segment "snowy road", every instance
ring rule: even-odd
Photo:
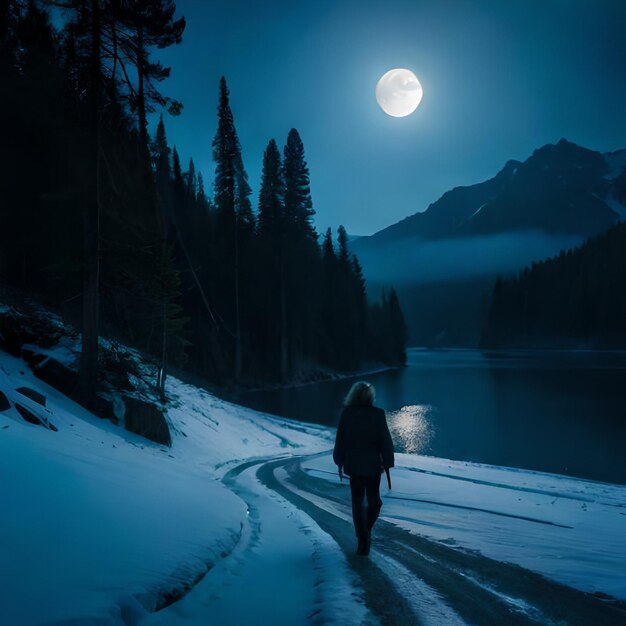
[[[237,626],[243,624],[268,623],[279,625],[316,624],[345,624],[345,617],[349,615],[348,624],[376,624],[355,588],[359,586],[356,576],[350,572],[345,559],[332,539],[315,524],[311,518],[259,481],[257,471],[264,464],[256,460],[237,465],[226,473],[223,483],[246,503],[248,514],[242,528],[239,542],[182,600],[141,620],[142,625],[179,626],[218,623],[222,626]]]
[[[356,557],[347,484],[316,477],[310,462],[327,454],[310,457],[289,457],[250,461],[232,467],[223,477],[223,483],[245,502],[249,512],[238,543],[184,599],[140,622],[144,624],[186,624],[211,623],[210,616],[220,615],[220,625],[270,622],[276,624],[422,624],[428,626],[452,626],[463,624],[625,625],[626,611],[624,604],[572,589],[518,566],[485,557],[478,552],[452,547],[401,528],[390,510],[377,524],[370,558]],[[546,523],[532,518],[525,523]]]
[[[626,607],[554,582],[523,568],[487,558],[477,553],[450,547],[409,532],[381,518],[375,529],[372,553],[369,559],[353,556],[355,544],[350,516],[348,487],[314,477],[302,469],[303,459],[291,458],[262,465],[257,474],[264,484],[281,495],[308,515],[336,541],[363,586],[366,605],[384,624],[452,624],[459,623],[482,624],[585,624],[622,625],[626,623]]]

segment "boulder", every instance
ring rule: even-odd
[[[46,359],[47,355],[40,352],[38,348],[32,344],[26,344],[21,347],[21,356],[24,361],[32,368],[36,366]]]
[[[162,412],[155,404],[143,401],[136,398],[124,396],[125,409],[125,413],[124,417],[126,430],[138,434],[152,441],[169,446],[171,445],[171,436],[168,424]]]
[[[119,421],[115,411],[115,401],[108,397],[104,397],[100,395],[96,395],[91,404],[90,409],[93,414],[102,419],[109,419],[113,424],[118,425]]]
[[[47,357],[35,365],[31,366],[36,377],[53,387],[65,395],[70,396],[75,388],[78,380],[78,374],[74,371],[52,357]]]
[[[111,392],[104,392],[101,394],[97,394],[89,408],[96,416],[102,419],[107,419],[117,426],[124,420],[126,409],[125,400],[119,394]]]

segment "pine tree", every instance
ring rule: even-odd
[[[235,167],[239,147],[229,100],[229,91],[224,77],[221,77],[219,85],[218,120],[218,128],[213,143],[213,158],[216,164],[214,183],[214,189],[215,205],[221,220],[225,223],[234,223],[235,203]]]
[[[347,271],[349,267],[348,239],[346,230],[344,226],[341,224],[338,228],[338,250],[339,252],[338,257],[340,264],[343,269]]]
[[[361,289],[363,286],[359,284],[359,278],[355,273],[355,265],[349,254],[347,232],[343,226],[339,226],[337,240],[337,257],[335,283],[335,293],[333,306],[336,310],[335,327],[335,333],[342,343],[342,350],[338,354],[334,364],[342,369],[355,369],[359,366],[362,356],[362,345],[365,339],[363,318],[365,305],[362,299]],[[361,270],[357,260],[356,269]]]
[[[330,227],[326,231],[323,238],[322,251],[322,256],[323,262],[329,269],[330,272],[330,268],[334,267],[334,262],[336,261],[336,257],[334,249],[332,235],[332,231]]]
[[[189,167],[188,172],[186,178],[186,185],[188,201],[193,206],[196,202],[197,196],[197,179],[195,171],[195,166],[192,157],[189,163]]]
[[[172,150],[172,156],[173,166],[172,170],[173,174],[173,187],[175,195],[175,202],[182,203],[185,193],[185,186],[183,178],[180,160],[176,147],[174,146]]]
[[[197,179],[197,200],[202,208],[208,210],[210,207],[208,199],[206,194],[203,176],[201,172],[198,172]]]
[[[342,343],[337,322],[338,318],[337,299],[339,295],[338,274],[338,265],[333,240],[331,227],[326,229],[322,242],[322,264],[320,298],[320,313],[322,329],[322,336],[319,344],[318,357],[321,363],[334,367],[336,363],[339,347]]]
[[[284,183],[282,177],[282,168],[280,152],[274,139],[271,139],[264,153],[261,186],[259,195],[258,226],[259,232],[271,239],[275,240],[282,226],[284,207]]]
[[[298,236],[316,242],[317,236],[312,221],[315,212],[313,208],[310,190],[310,182],[308,166],[304,156],[304,147],[297,129],[290,129],[284,151],[285,212],[289,221],[290,231]]]
[[[290,129],[284,151],[283,167],[285,190],[284,202],[285,228],[285,293],[289,293],[289,300],[286,304],[286,322],[285,326],[288,330],[288,349],[287,362],[283,362],[283,371],[286,376],[292,374],[309,355],[317,353],[318,347],[312,331],[319,316],[321,279],[320,275],[319,250],[315,228],[312,221],[314,215],[309,182],[309,170],[305,157],[303,143],[296,129]],[[301,276],[307,273],[307,281],[302,281]]]
[[[184,17],[174,20],[176,5],[170,0],[144,0],[127,2],[123,1],[112,3],[107,13],[108,18],[105,33],[109,53],[113,56],[114,63],[121,65],[132,109],[136,111],[140,136],[144,145],[148,146],[147,121],[147,113],[155,111],[155,106],[168,107],[171,114],[178,114],[182,107],[180,102],[163,96],[155,86],[170,75],[170,68],[164,66],[159,62],[151,62],[150,57],[151,48],[163,49],[181,42],[186,23]],[[136,86],[131,80],[125,66],[126,62],[132,64],[136,71]]]
[[[163,198],[167,197],[171,181],[171,175],[170,156],[171,150],[167,144],[165,129],[162,115],[161,114],[157,128],[155,138],[152,147],[152,158],[157,188]]]
[[[366,326],[367,314],[367,301],[366,282],[363,273],[362,267],[357,257],[354,253],[351,258],[351,296],[353,304],[354,318],[354,331],[357,338],[355,357],[357,363],[360,363],[365,355],[367,342],[368,339]]]
[[[408,336],[408,331],[395,288],[391,287],[387,307],[387,311],[390,341],[390,351],[392,362],[404,365],[406,362],[406,353],[405,348]]]
[[[233,334],[235,343],[234,350],[234,376],[237,381],[241,376],[243,364],[242,357],[241,298],[240,289],[241,275],[240,256],[241,232],[251,233],[254,226],[249,199],[250,191],[243,165],[240,146],[229,101],[229,91],[224,76],[219,82],[218,127],[213,143],[213,157],[216,164],[214,187],[218,237],[221,247],[220,256],[231,269],[232,287],[226,290],[232,292],[234,311],[233,318],[235,328]]]
[[[190,162],[190,173],[183,177],[177,150],[173,154],[173,171],[170,171],[169,158],[170,149],[167,144],[164,126],[160,121],[153,146],[153,160],[157,185],[167,219],[166,228],[168,232],[166,258],[172,257],[182,278],[181,284],[175,288],[182,292],[180,299],[186,321],[186,332],[192,340],[187,346],[185,356],[189,358],[193,367],[198,368],[202,374],[214,377],[216,373],[215,360],[220,358],[214,343],[217,330],[217,322],[213,308],[208,296],[207,266],[212,265],[211,250],[207,243],[211,228],[207,201],[201,174],[198,175],[198,193],[195,199],[187,193],[195,178],[193,161]],[[176,338],[180,330],[174,325],[169,333],[170,338],[174,332],[174,340],[181,344]],[[169,299],[168,310],[172,310],[172,295]],[[178,295],[173,301],[178,302]]]
[[[285,276],[284,198],[284,187],[282,172],[281,156],[276,141],[271,139],[264,153],[262,174],[258,210],[258,231],[260,260],[260,280],[264,286],[261,295],[264,306],[260,308],[264,319],[262,331],[264,338],[262,348],[268,356],[269,366],[272,373],[280,373],[281,379],[287,376],[287,345],[286,304],[287,298]]]

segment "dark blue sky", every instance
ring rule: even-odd
[[[526,159],[535,148],[563,137],[602,152],[626,147],[626,0],[442,0],[414,1],[322,0],[227,1],[179,0],[177,13],[188,20],[182,44],[154,55],[172,68],[172,77],[162,84],[163,93],[182,100],[185,107],[180,118],[165,117],[169,143],[176,144],[185,168],[191,155],[211,190],[214,169],[210,145],[215,132],[218,79],[225,74],[231,91],[231,103],[256,204],[264,148],[271,137],[283,146],[289,129],[296,126],[302,136],[311,173],[311,184],[318,231],[344,224],[351,234],[369,234],[422,209],[451,187],[474,183],[493,176],[509,158]],[[425,93],[417,112],[406,118],[391,118],[381,111],[374,98],[375,83],[384,72],[395,67],[406,67],[417,73]]]

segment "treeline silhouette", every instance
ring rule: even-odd
[[[161,94],[160,85],[171,71],[152,58],[152,51],[181,42],[185,18],[175,19],[175,3],[165,0],[129,3],[118,0],[66,0],[49,3],[64,8],[63,26],[55,29],[45,8],[32,1],[9,0],[0,5],[0,80],[4,88],[0,104],[0,273],[4,284],[45,298],[83,331],[77,399],[88,405],[98,385],[98,335],[113,336],[153,356],[159,364],[158,385],[162,391],[168,367],[182,365],[217,384],[291,381],[320,367],[355,371],[367,362],[402,363],[405,359],[406,329],[395,290],[384,291],[379,302],[367,302],[365,281],[358,259],[349,252],[346,231],[340,226],[335,242],[330,228],[320,241],[314,226],[308,167],[300,135],[292,128],[282,151],[273,139],[266,146],[258,208],[254,208],[224,78],[220,81],[217,114],[218,124],[212,147],[216,170],[211,194],[191,161],[183,171],[176,149],[169,146],[162,117],[153,139],[148,134],[148,115],[162,108],[176,115],[183,106]]]
[[[526,268],[518,276],[508,278],[498,277],[494,287],[491,305],[481,339],[481,347],[573,347],[626,348],[626,223],[620,222],[601,235],[588,240],[581,246]],[[626,183],[624,175],[621,183]]]

